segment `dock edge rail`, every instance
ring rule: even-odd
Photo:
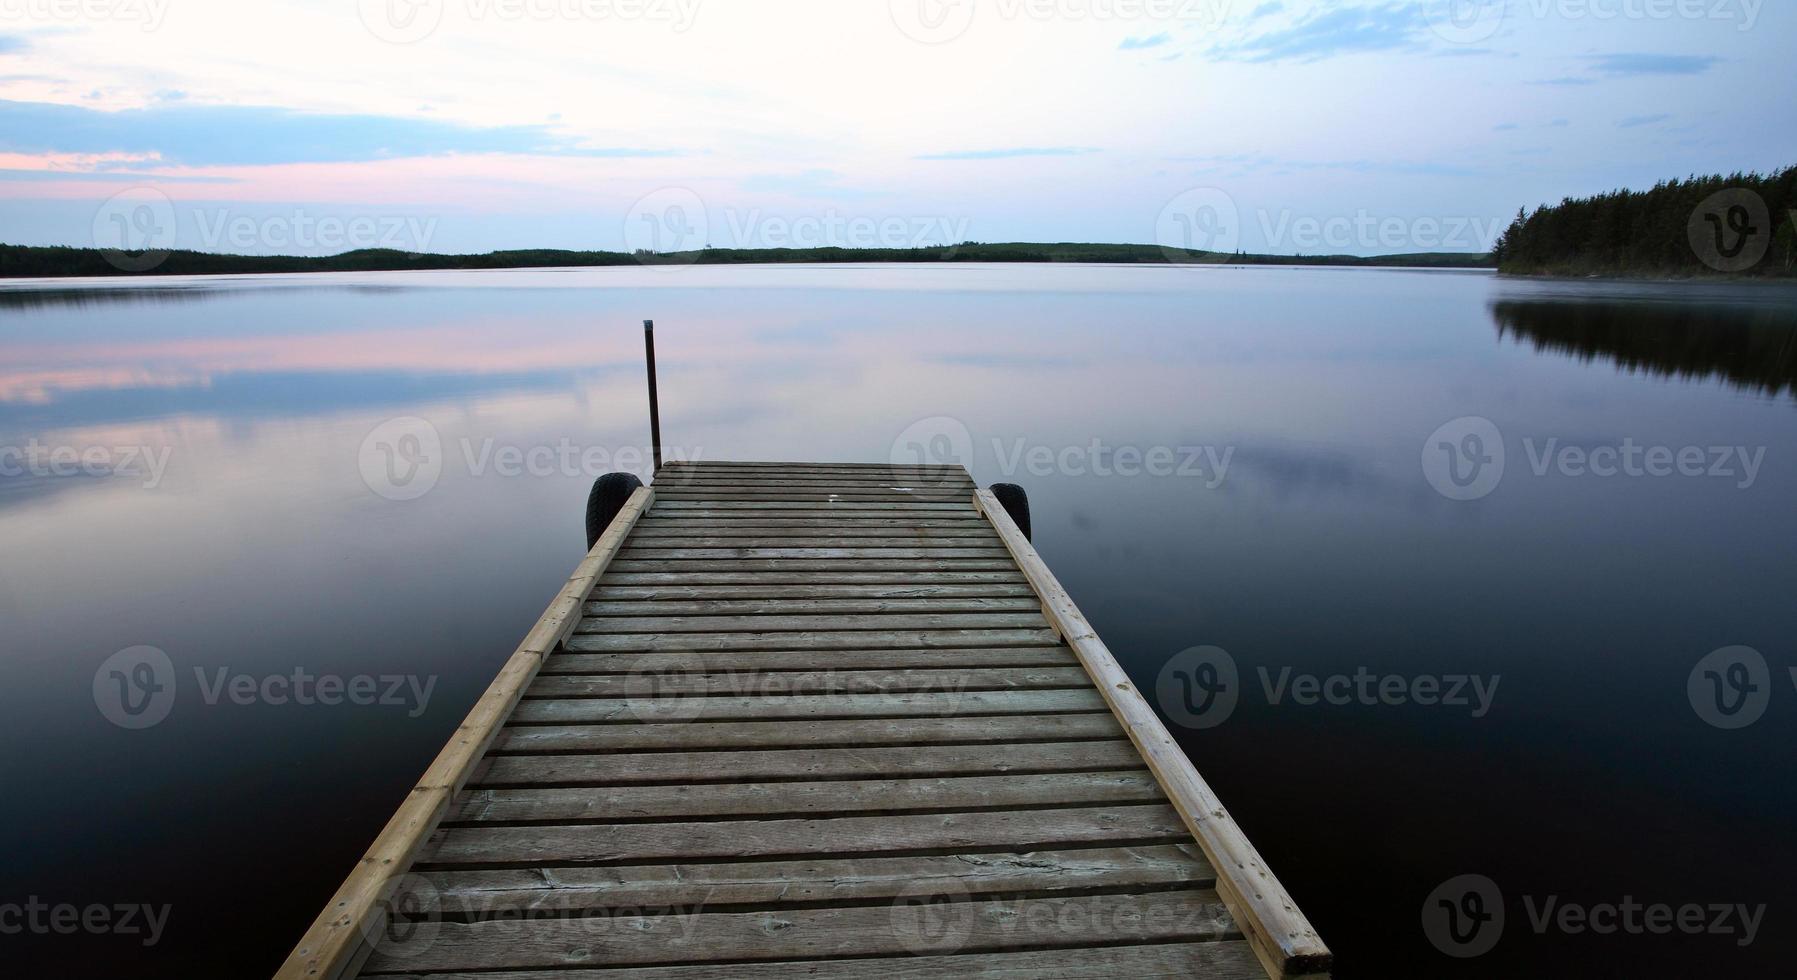
[[[1332,954],[1243,832],[1230,815],[1028,540],[990,490],[977,490],[973,505],[990,521],[1040,599],[1045,617],[1076,655],[1217,873],[1217,891],[1272,979],[1326,976],[1332,967]]]
[[[644,486],[635,491],[487,689],[274,976],[279,980],[336,980],[358,968],[371,950],[370,937],[384,932],[385,923],[372,930],[369,915],[384,908],[391,895],[510,714],[544,662],[580,622],[583,604],[636,524],[652,505],[655,491]]]

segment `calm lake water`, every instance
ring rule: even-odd
[[[0,695],[6,732],[3,903],[147,905],[167,915],[161,935],[0,936],[0,960],[48,975],[262,976],[277,966],[583,554],[583,499],[595,474],[647,467],[641,319],[657,319],[664,433],[675,452],[700,458],[883,461],[918,449],[969,451],[977,480],[1019,482],[1031,493],[1037,545],[1144,691],[1157,691],[1183,744],[1334,949],[1342,977],[1782,974],[1797,951],[1797,397],[1797,291],[1777,286],[1509,283],[1481,273],[1274,268],[886,266],[565,270],[12,285],[0,290]],[[1492,951],[1466,960],[1443,954],[1439,887],[1462,875],[1485,875],[1506,918]],[[1747,906],[1698,935],[1602,932],[1560,914],[1622,906]],[[175,694],[142,714],[121,713],[108,658],[140,645],[166,652]],[[369,704],[273,704],[264,681],[300,671],[377,683]],[[363,449],[377,426],[423,418],[441,446],[421,476]],[[1230,710],[1192,716],[1173,682],[1195,657],[1236,671]]]

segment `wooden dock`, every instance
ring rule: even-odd
[[[716,980],[785,977],[1290,977],[1327,975],[1330,953],[995,498],[958,469],[917,470],[880,465],[709,463],[664,466],[653,487],[637,490],[282,967],[279,978],[369,976],[474,980]]]

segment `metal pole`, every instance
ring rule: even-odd
[[[662,448],[659,413],[655,356],[654,325],[651,319],[644,322],[650,417],[654,466],[657,474],[662,467]]]

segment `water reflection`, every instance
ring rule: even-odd
[[[1531,343],[1535,350],[1571,355],[1589,363],[1600,359],[1630,372],[1696,383],[1720,379],[1736,388],[1772,396],[1788,392],[1797,399],[1797,305],[1756,305],[1743,309],[1734,306],[1693,303],[1627,302],[1505,299],[1492,304],[1492,312],[1500,335]]]

